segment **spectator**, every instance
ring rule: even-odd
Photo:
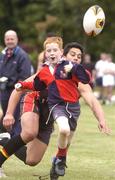
[[[82,63],[83,67],[91,73],[92,82],[91,87],[93,88],[94,87],[95,79],[95,75],[96,71],[95,73],[95,67],[91,60],[91,55],[89,54],[85,54],[83,57],[83,62]]]
[[[107,58],[106,65],[104,66],[105,68],[103,77],[102,81],[103,80],[102,82],[104,90],[103,104],[111,104],[111,101],[113,93],[113,89],[115,85],[115,62],[114,64],[112,60],[112,56],[111,54],[107,54]]]
[[[101,53],[100,55],[100,59],[96,62],[95,66],[96,74],[96,87],[98,87],[99,91],[99,99],[103,99],[103,87],[102,80],[104,73],[104,67],[106,63],[107,59],[107,54],[105,53]]]
[[[3,111],[3,116],[5,115],[9,98],[14,88],[14,84],[20,80],[23,80],[27,78],[31,75],[31,64],[28,55],[22,48],[18,46],[18,37],[16,32],[12,30],[9,30],[5,32],[4,37],[5,49],[1,52],[0,57],[0,76],[1,84],[0,82],[1,100],[1,107]],[[18,127],[20,111],[19,113],[19,104],[17,107],[14,115],[16,120],[15,125],[11,132],[10,131],[11,136],[13,136],[15,130],[17,133],[20,132],[20,128]],[[5,130],[2,125],[2,119],[1,117],[0,126],[0,131],[2,134],[0,134],[0,136],[2,136],[5,131]],[[6,81],[3,81],[4,80]]]

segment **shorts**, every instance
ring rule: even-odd
[[[107,74],[108,75],[104,75],[103,78],[103,85],[104,87],[111,86],[115,86],[115,79],[113,75]]]
[[[53,120],[49,121],[48,125],[47,123],[46,125],[47,118],[49,114],[49,111],[47,102],[45,101],[41,103],[39,100],[39,94],[35,91],[27,93],[26,93],[21,102],[21,115],[26,112],[34,112],[38,114],[40,118],[39,119],[39,126],[38,139],[48,145],[49,143],[50,137],[53,130]]]
[[[77,122],[80,115],[80,106],[79,102],[75,102],[77,103],[61,103],[55,106],[52,111],[52,115],[54,120],[56,120],[58,117],[63,116],[67,117],[69,121],[70,130],[73,131],[75,131],[77,126]]]
[[[96,86],[101,87],[103,86],[102,81],[102,77],[98,77],[97,79],[96,77]]]
[[[20,107],[21,111],[21,115],[26,112],[34,112],[38,114],[39,112],[39,110],[37,106],[36,105],[37,100],[39,97],[39,96],[38,92],[34,91],[33,92],[29,92],[24,95],[21,101],[21,106]]]

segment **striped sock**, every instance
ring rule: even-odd
[[[9,156],[11,156],[13,154],[20,148],[24,145],[25,145],[25,143],[22,139],[20,135],[18,135],[14,137],[7,142],[3,147],[3,148],[0,149],[0,167],[1,167],[5,160],[9,158]]]

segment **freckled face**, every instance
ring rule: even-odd
[[[56,43],[48,43],[50,44],[46,44],[45,55],[46,58],[50,63],[54,65],[58,63],[56,62],[59,62],[60,58],[61,60],[62,54],[62,50],[60,49],[58,44]]]

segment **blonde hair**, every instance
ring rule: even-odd
[[[63,47],[63,41],[61,37],[48,37],[44,42],[43,46],[44,48],[45,49],[46,49],[46,45],[52,43],[57,43],[58,44],[60,49],[64,48]]]

